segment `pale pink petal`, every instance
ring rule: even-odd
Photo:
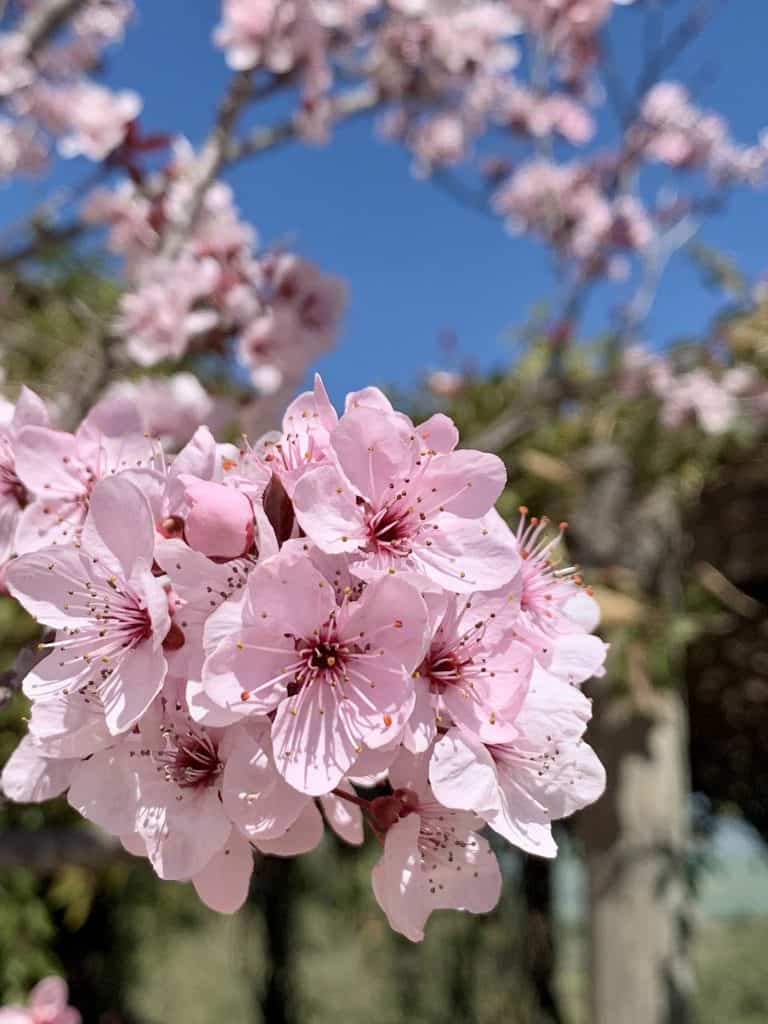
[[[320,798],[321,805],[327,821],[330,826],[337,835],[346,842],[352,845],[361,845],[364,839],[364,823],[361,808],[341,797],[333,794],[329,794]],[[347,793],[354,796],[354,790],[348,782],[342,781],[338,788]]]
[[[19,431],[14,447],[16,472],[27,488],[34,493],[46,498],[69,497],[73,495],[85,495],[86,490],[77,473],[79,462],[76,456],[76,440],[73,435],[39,426],[28,426]]]
[[[593,632],[600,625],[601,611],[598,602],[583,590],[579,590],[565,602],[561,609],[564,614],[583,630],[589,633]]]
[[[22,386],[15,407],[11,426],[14,431],[18,431],[27,426],[47,426],[49,418],[47,409],[41,398],[33,391],[26,386]]]
[[[571,683],[582,683],[600,671],[603,666],[607,654],[608,646],[597,637],[589,634],[572,633],[559,635],[552,642],[551,657],[545,662],[549,672]]]
[[[498,782],[495,763],[485,746],[469,733],[455,728],[450,730],[436,742],[429,764],[429,779],[435,795],[439,801],[447,807],[460,810],[473,811],[483,817],[497,812],[499,807]]]
[[[449,590],[462,593],[484,590],[494,590],[511,580],[519,569],[520,558],[514,536],[498,514],[492,510],[481,518],[469,520],[445,513],[438,516],[436,522],[438,529],[431,535],[432,546],[421,544],[414,551],[413,561],[427,576]]]
[[[384,852],[372,871],[372,884],[375,897],[393,929],[413,941],[421,941],[424,936],[424,927],[430,911],[427,901],[426,887],[421,870],[421,854],[418,847],[420,820],[418,814],[409,814],[391,827],[386,834]]]
[[[277,622],[280,633],[289,632],[298,637],[310,636],[317,627],[326,621],[336,606],[332,587],[304,555],[297,552],[289,557],[281,555],[260,565],[250,574],[246,594],[246,614],[250,614],[251,621],[273,634]]]
[[[41,803],[60,795],[68,786],[73,768],[77,762],[70,760],[59,760],[46,757],[31,737],[25,735],[4,766],[0,780],[0,787],[7,798],[19,803]]]
[[[58,629],[73,628],[84,613],[78,602],[74,607],[70,607],[70,595],[73,580],[88,580],[92,578],[91,566],[86,555],[74,547],[44,550],[24,555],[12,561],[5,570],[5,583],[11,593],[36,620],[45,625]]]
[[[7,498],[0,496],[0,565],[6,562],[14,552],[16,544],[16,536],[18,525],[21,519],[22,511],[14,497]]]
[[[73,499],[47,499],[35,500],[24,509],[18,524],[15,542],[16,553],[21,554],[32,552],[54,545],[68,545],[76,540],[85,520],[86,510],[84,502]]]
[[[416,433],[423,447],[444,454],[451,452],[459,442],[459,432],[452,420],[442,413],[436,413],[416,428]]]
[[[63,1010],[67,1007],[68,999],[68,988],[66,983],[61,977],[51,976],[40,981],[31,991],[28,1000],[28,1005],[31,1009],[52,1015],[56,1012]]]
[[[410,675],[422,660],[428,641],[426,605],[419,592],[408,583],[392,577],[382,577],[369,584],[361,600],[345,606],[338,618],[340,634],[348,641],[358,637],[366,644],[371,644],[371,653],[376,655],[370,663],[371,678],[375,678],[377,673],[386,673],[390,698],[386,706],[395,707],[402,703],[405,695],[399,690],[398,683],[409,689],[402,681],[402,669]]]
[[[242,714],[229,711],[212,701],[201,682],[190,680],[187,684],[185,697],[188,710],[193,721],[211,727],[223,727],[240,722],[242,718]]]
[[[149,641],[145,641],[124,654],[114,668],[110,676],[100,686],[99,691],[103,703],[107,725],[111,732],[116,735],[130,728],[143,714],[160,691],[166,674],[167,665],[161,649],[154,647]]]
[[[371,386],[360,390],[348,393],[345,400],[345,414],[355,409],[366,408],[381,412],[390,413],[394,412],[392,404],[386,396],[379,388]]]
[[[478,518],[484,515],[492,508],[502,491],[506,482],[506,470],[503,462],[495,455],[469,450],[462,450],[435,456],[425,470],[423,477],[423,500],[419,507],[426,515],[439,508],[456,515],[468,518]]]
[[[356,551],[367,543],[367,535],[354,495],[336,469],[329,465],[318,467],[305,474],[298,482],[293,495],[295,512],[299,523],[307,534],[323,551],[333,554]]]
[[[333,687],[321,681],[307,686],[295,697],[286,698],[278,707],[272,729],[275,762],[279,771],[290,785],[306,794],[317,796],[330,792],[348,772],[362,747],[362,729],[351,701],[339,699]]]
[[[130,578],[140,563],[148,569],[152,565],[154,550],[154,524],[151,509],[147,500],[135,484],[120,476],[103,479],[95,486],[90,499],[89,510],[83,530],[82,539],[83,548],[91,555],[96,555],[107,564],[115,566],[124,578]]]
[[[414,680],[414,704],[403,735],[403,742],[406,749],[415,754],[422,753],[429,748],[436,735],[437,727],[435,710],[428,685],[422,678]]]
[[[404,419],[389,413],[360,408],[346,413],[332,433],[331,445],[336,455],[340,469],[353,488],[361,495],[371,501],[376,502],[388,494],[390,482],[399,480],[408,475],[417,452],[413,430]]]
[[[189,474],[203,480],[209,480],[213,478],[215,471],[217,446],[214,438],[207,426],[199,426],[190,440],[175,457],[172,464],[172,473],[176,476],[183,474]]]
[[[425,853],[422,871],[427,879],[425,897],[430,911],[434,909],[455,909],[478,913],[487,913],[497,905],[501,892],[502,880],[497,860],[487,841],[481,836],[471,833],[467,837],[453,845],[453,857],[449,860],[444,857],[436,857],[431,861],[429,853]]]
[[[288,785],[277,771],[271,757],[271,746],[268,727],[257,730],[239,729],[226,761],[221,786],[221,798],[227,814],[249,840],[278,838],[294,823],[308,803],[309,798]]]
[[[216,788],[209,788],[197,793],[186,793],[180,802],[176,798],[182,792],[164,781],[159,777],[157,783],[142,779],[138,798],[139,806],[136,818],[136,829],[146,842],[147,855],[159,877],[174,880],[189,880],[199,873],[226,844],[230,835],[231,823],[223,810]]]
[[[203,870],[196,874],[192,879],[196,891],[201,900],[210,908],[218,912],[230,914],[236,912],[243,904],[247,898],[250,880],[253,869],[253,857],[251,848],[249,843],[232,830],[230,837],[223,849],[212,858]]]
[[[268,840],[259,840],[254,844],[262,853],[281,856],[293,856],[311,851],[321,842],[324,830],[322,816],[312,801],[305,808],[300,816],[281,837]]]
[[[69,804],[90,821],[114,835],[120,835],[133,832],[136,819],[137,805],[137,790],[136,777],[130,769],[127,758],[122,751],[106,750],[95,754],[90,758],[80,762],[73,768],[68,797]]]
[[[48,756],[60,758],[78,758],[85,757],[111,744],[114,738],[107,728],[102,707],[94,697],[76,691],[46,700],[35,701],[32,706],[29,727],[30,734],[44,749]]]

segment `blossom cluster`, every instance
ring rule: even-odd
[[[61,977],[49,976],[40,981],[32,990],[25,1006],[15,1005],[0,1006],[0,1024],[81,1024],[82,1019],[79,1011],[69,1005],[68,985]]]
[[[307,365],[331,344],[345,304],[345,287],[338,278],[322,273],[314,265],[290,252],[258,253],[256,231],[239,217],[230,186],[217,180],[206,189],[180,250],[172,256],[163,253],[164,232],[188,199],[189,184],[186,169],[195,157],[185,140],[177,140],[171,165],[161,174],[147,176],[139,183],[125,180],[115,187],[92,190],[82,209],[87,222],[108,227],[108,248],[124,257],[129,289],[122,297],[115,329],[124,340],[127,356],[141,366],[150,367],[167,360],[178,360],[195,348],[228,353],[230,340],[237,340],[236,353],[259,393],[269,394],[298,381]]]
[[[768,416],[768,388],[756,368],[748,364],[697,366],[679,369],[673,359],[664,354],[651,352],[640,345],[633,345],[626,350],[623,357],[620,376],[620,389],[628,397],[654,397],[660,404],[660,419],[664,426],[674,430],[687,422],[695,422],[706,434],[719,435],[729,432],[742,417],[764,422]]]
[[[495,209],[505,217],[509,228],[514,232],[532,232],[551,244],[560,256],[584,268],[582,272],[588,276],[612,271],[620,254],[641,250],[651,242],[655,230],[651,216],[637,197],[626,194],[612,195],[605,187],[604,172],[600,165],[578,162],[559,164],[540,157],[519,165],[497,190],[494,199]]]
[[[50,38],[37,29],[35,4],[0,36],[0,179],[16,173],[36,173],[45,166],[52,139],[57,139],[60,154],[66,157],[82,156],[97,162],[105,160],[121,146],[141,109],[141,98],[131,90],[113,91],[94,81],[89,74],[98,68],[104,48],[121,39],[125,26],[133,12],[133,0],[86,0],[75,8],[63,31],[52,32]]]
[[[51,429],[39,399],[24,390],[2,434],[1,512],[5,587],[50,633],[39,646],[45,655],[22,682],[31,703],[29,730],[3,771],[2,788],[15,801],[42,801],[66,791],[70,805],[151,863],[160,878],[191,881],[207,905],[233,912],[247,895],[253,851],[290,857],[316,847],[326,824],[350,843],[361,843],[366,825],[383,847],[372,877],[374,894],[394,929],[418,941],[434,908],[490,911],[499,897],[501,877],[485,826],[527,852],[554,857],[551,823],[598,798],[605,784],[602,766],[583,738],[591,707],[578,685],[602,670],[606,647],[594,634],[597,607],[573,568],[559,567],[554,552],[562,534],[524,510],[514,532],[493,508],[505,482],[505,465],[494,455],[457,448],[458,430],[442,413],[416,425],[374,387],[350,394],[339,417],[319,380],[288,407],[280,430],[239,446],[218,443],[203,426],[173,459],[158,441],[141,433],[138,413],[127,398],[112,397],[95,407],[74,435]]]
[[[758,185],[763,181],[768,163],[768,137],[764,132],[755,146],[739,146],[731,140],[726,122],[717,114],[700,110],[693,104],[685,87],[678,82],[664,81],[651,88],[644,98],[639,120],[631,132],[632,143],[643,150],[647,157],[678,168],[705,168],[718,183],[740,181]]]

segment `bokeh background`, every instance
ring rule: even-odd
[[[462,201],[461,191],[412,175],[412,155],[377,134],[373,114],[340,126],[326,146],[291,143],[227,173],[243,216],[257,225],[264,246],[299,243],[303,254],[347,280],[350,299],[338,345],[316,362],[337,405],[347,390],[377,382],[415,416],[442,408],[456,419],[466,445],[498,451],[510,474],[500,510],[514,521],[520,503],[570,523],[567,558],[580,564],[603,609],[602,635],[612,643],[607,675],[590,685],[596,714],[590,739],[609,768],[609,791],[597,805],[557,830],[562,855],[550,865],[498,845],[505,881],[503,901],[491,916],[436,915],[421,946],[392,935],[369,890],[375,843],[353,851],[328,834],[318,851],[294,861],[260,860],[246,909],[229,919],[202,908],[190,887],[157,881],[149,868],[94,837],[64,804],[0,808],[0,1003],[17,997],[48,971],[65,974],[87,1024],[205,1024],[218,1020],[311,1024],[365,1020],[375,1024],[436,1024],[450,1018],[469,1024],[604,1024],[625,1021],[761,1024],[768,1019],[765,949],[768,941],[768,470],[765,422],[757,402],[724,431],[707,430],[694,406],[674,427],[663,421],[659,396],[624,386],[617,343],[619,312],[633,294],[631,279],[598,281],[569,329],[554,385],[549,370],[564,284],[546,249],[528,235],[512,237],[490,210]],[[768,369],[768,299],[764,285],[768,204],[762,190],[738,185],[672,257],[638,333],[646,349],[680,367],[749,365],[765,392]],[[61,367],[82,345],[82,307],[107,322],[117,308],[119,267],[96,241],[57,248],[42,265],[2,266],[0,342],[9,393],[21,380],[47,394],[62,381]],[[199,143],[229,72],[209,38],[219,7],[212,0],[141,2],[123,46],[109,56],[103,79],[142,92],[146,131],[178,131]],[[761,0],[722,3],[674,69],[703,106],[719,110],[736,138],[752,139],[768,120],[767,5]],[[44,180],[14,182],[0,190],[0,238],[11,237],[23,212],[83,177],[82,161],[59,162]],[[641,67],[642,6],[615,17],[606,29],[617,65],[630,80]],[[7,668],[35,631],[10,598],[0,598],[0,657]],[[0,716],[0,759],[7,757],[23,731],[24,700],[16,695]],[[597,132],[586,152],[601,150],[616,133],[608,105],[596,105]],[[664,1015],[626,1009],[645,992],[664,992]],[[290,109],[291,97],[277,96],[259,108],[258,118],[280,118]],[[657,5],[682,18],[683,2]],[[642,187],[653,194],[664,182],[652,176]]]

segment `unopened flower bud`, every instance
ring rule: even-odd
[[[182,479],[185,484],[185,498],[189,509],[185,524],[184,536],[190,547],[214,558],[235,558],[243,555],[250,549],[254,536],[253,511],[250,500],[238,490],[221,484],[189,478],[189,482]]]

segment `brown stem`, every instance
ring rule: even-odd
[[[370,801],[352,794],[346,792],[340,788],[336,788],[331,791],[333,795],[334,795],[366,810],[370,807]]]

